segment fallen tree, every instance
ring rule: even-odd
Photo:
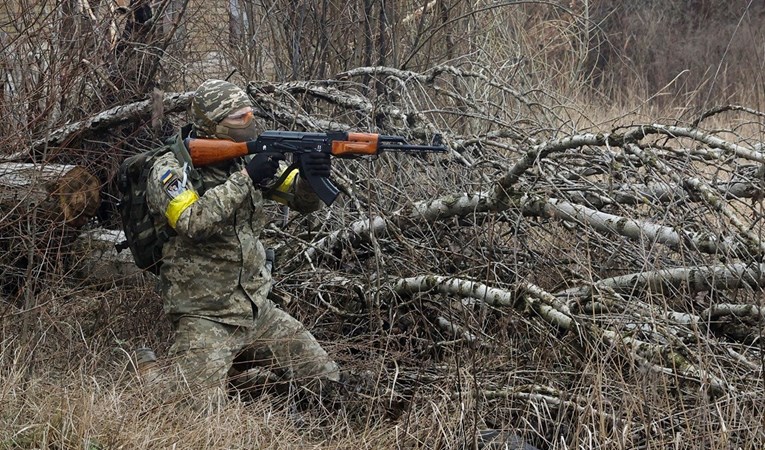
[[[76,236],[76,230],[84,225],[94,217],[100,204],[100,181],[82,166],[70,165],[14,163],[1,163],[0,168],[0,244],[1,262],[0,285],[17,298],[22,295],[24,290],[39,281],[42,273],[55,272],[61,275],[66,268],[62,260],[62,249],[67,249]]]
[[[76,227],[80,227],[93,217],[100,202],[100,182],[82,166],[66,165],[51,165],[16,163],[0,163],[0,203],[8,216],[22,212],[27,216],[36,215],[40,218],[46,217],[51,221]],[[3,220],[9,220],[7,215]]]

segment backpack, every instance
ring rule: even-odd
[[[196,190],[202,196],[202,187],[201,176],[191,163],[191,159],[183,144],[179,145],[169,144],[159,148],[130,156],[123,161],[119,167],[117,181],[120,199],[117,205],[126,239],[115,246],[118,252],[129,248],[138,267],[158,275],[162,262],[162,247],[176,232],[163,217],[156,217],[150,212],[146,196],[147,182],[150,171],[157,158],[172,151],[179,161],[188,163],[189,171],[189,179]]]

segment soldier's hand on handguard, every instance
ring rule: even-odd
[[[331,174],[331,158],[330,154],[321,152],[311,152],[300,155],[302,161],[301,168],[303,171],[302,175],[306,177],[328,178]]]
[[[258,188],[265,187],[265,183],[275,177],[281,161],[285,159],[284,154],[273,152],[271,153],[260,153],[255,155],[247,164],[245,168],[246,173],[251,179],[255,187]]]

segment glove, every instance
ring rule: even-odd
[[[330,154],[321,152],[311,152],[301,155],[301,175],[307,178],[309,177],[328,178],[331,173],[331,159]]]
[[[269,153],[258,153],[246,164],[246,171],[256,188],[257,187],[264,187],[263,182],[274,178],[278,170],[280,161],[284,160],[284,155],[280,153],[273,152]]]

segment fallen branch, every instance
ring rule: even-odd
[[[590,296],[595,290],[603,288],[612,290],[620,294],[634,294],[645,291],[670,295],[684,290],[689,293],[716,290],[733,290],[748,287],[759,290],[765,287],[765,264],[751,263],[737,263],[728,265],[699,266],[675,268],[641,272],[618,276],[597,281],[591,286],[582,286],[561,291],[557,296],[582,297]]]
[[[707,232],[695,232],[678,231],[671,227],[654,224],[644,221],[609,214],[578,205],[552,198],[546,200],[535,198],[528,198],[523,204],[522,210],[523,214],[577,222],[593,228],[599,231],[617,234],[639,242],[644,242],[650,245],[655,242],[665,245],[675,250],[679,249],[684,245],[694,250],[712,254],[746,254],[746,248],[738,244],[734,239],[728,238],[719,239]]]
[[[528,308],[536,312],[549,323],[566,330],[585,335],[586,340],[593,342],[602,341],[611,345],[624,345],[634,356],[655,365],[660,362],[662,369],[683,377],[694,379],[702,384],[708,383],[710,390],[718,395],[733,389],[723,380],[697,367],[669,346],[653,344],[597,326],[591,323],[586,323],[572,316],[568,307],[553,295],[530,283],[523,283],[516,286],[516,293],[490,287],[482,283],[456,278],[430,275],[399,279],[391,283],[391,290],[399,295],[425,291],[435,291],[443,294],[464,296],[478,299],[492,306],[511,306],[516,298],[521,297]]]
[[[77,138],[81,138],[107,129],[122,124],[135,121],[147,121],[151,119],[155,107],[151,99],[125,105],[121,105],[99,113],[84,120],[73,123],[52,131],[46,138],[35,141],[31,145],[32,150],[39,150],[49,146],[58,146]],[[163,109],[166,113],[183,111],[187,108],[194,92],[185,93],[166,93],[163,97]],[[11,155],[12,158],[19,159],[20,155]]]
[[[750,226],[742,222],[740,218],[735,214],[728,210],[726,206],[707,184],[707,183],[695,177],[683,178],[665,164],[658,160],[654,154],[648,150],[639,148],[637,145],[628,143],[624,146],[628,151],[639,157],[647,164],[655,168],[665,175],[669,176],[676,183],[683,186],[687,189],[700,195],[704,202],[708,204],[715,210],[727,217],[737,230],[747,246],[752,256],[765,254],[765,245],[757,235],[753,233]]]
[[[628,142],[641,139],[650,134],[662,134],[673,138],[682,137],[686,137],[708,145],[714,148],[719,148],[728,152],[738,157],[761,163],[765,163],[765,153],[756,150],[748,149],[742,146],[728,142],[711,134],[705,133],[697,129],[672,126],[668,126],[657,124],[651,124],[653,125],[639,126],[631,132],[624,135],[625,141]]]
[[[561,195],[572,202],[598,208],[608,205],[618,204],[623,206],[647,204],[665,204],[671,202],[683,202],[694,203],[701,200],[696,196],[691,196],[680,186],[655,183],[651,184],[623,184],[616,186],[609,186],[602,184],[595,184],[590,188],[573,188],[560,191]],[[761,198],[765,192],[761,184],[750,181],[731,181],[710,184],[710,187],[726,200],[753,198]]]

